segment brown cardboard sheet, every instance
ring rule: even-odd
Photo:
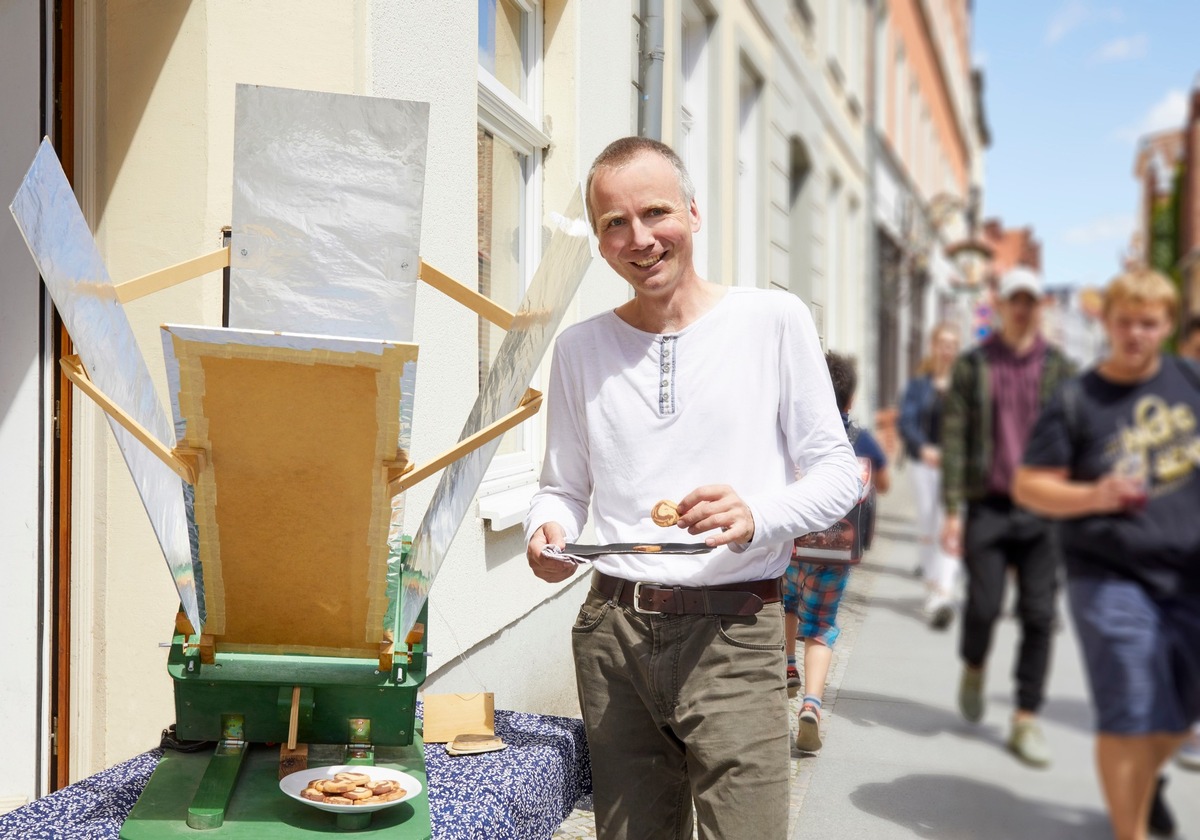
[[[184,445],[206,449],[210,454],[196,487],[195,507],[207,609],[205,632],[214,634],[217,651],[291,653],[376,657],[384,632],[389,499],[383,462],[397,457],[401,376],[404,362],[416,359],[413,345],[392,345],[379,354],[191,342],[173,337],[180,368],[180,406],[188,422]]]

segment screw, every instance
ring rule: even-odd
[[[247,256],[248,254],[248,250],[244,248],[240,250],[240,254],[243,256]]]

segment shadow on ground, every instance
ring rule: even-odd
[[[1106,818],[1100,811],[1059,805],[1055,803],[1020,797],[998,786],[956,776],[916,774],[899,778],[892,782],[863,784],[850,795],[851,802],[858,809],[908,829],[913,836],[938,840],[1013,840],[1018,837],[1033,840],[1104,840],[1111,837]]]
[[[972,724],[965,721],[957,712],[909,699],[861,691],[846,690],[837,695],[836,716],[863,727],[881,727],[919,737],[930,737],[944,733],[970,740],[993,744],[1003,750],[1008,732],[991,723]]]

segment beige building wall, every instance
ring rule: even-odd
[[[431,109],[421,253],[425,259],[468,285],[476,280],[476,134],[478,103],[476,4],[399,4],[387,2],[233,2],[167,3],[111,0],[78,4],[78,194],[115,281],[123,280],[218,248],[220,227],[230,222],[234,94],[238,82],[429,101]],[[79,778],[157,745],[160,730],[174,720],[172,685],[164,665],[178,596],[106,422],[86,400],[77,400],[73,534],[74,584],[73,778]],[[493,690],[498,707],[573,714],[577,709],[569,652],[569,626],[585,584],[545,585],[528,571],[520,525],[493,531],[476,509],[469,513],[430,595],[431,690]],[[541,179],[543,225],[563,206],[593,156],[611,139],[634,131],[628,70],[633,65],[630,21],[581,0],[548,0],[537,8],[543,19],[544,121],[553,143],[544,154]],[[426,286],[418,290],[416,338],[421,347],[412,457],[419,464],[453,445],[475,399],[477,384],[477,318]],[[130,304],[127,310],[150,371],[166,394],[158,326],[163,322],[220,324],[220,276],[214,274]],[[625,301],[625,286],[600,265],[588,276],[568,322]],[[434,478],[408,492],[406,529],[414,532],[437,483]]]
[[[153,3],[113,0],[105,3],[79,4],[78,129],[77,191],[115,283],[213,250],[220,245],[220,228],[230,221],[234,87],[236,81],[361,93],[366,65],[363,33],[365,9],[352,14],[319,2],[261,2]],[[143,509],[105,421],[89,402],[77,396],[72,544],[74,571],[74,650],[72,778],[78,778],[156,745],[159,731],[174,720],[172,686],[164,664],[178,598]],[[159,326],[162,322],[220,324],[220,275],[215,274],[129,304],[127,311],[140,347],[161,395],[166,393]]]
[[[808,302],[826,347],[857,357],[862,381],[869,381],[872,362],[868,340],[871,309],[867,304],[867,171],[865,163],[865,111],[868,8],[865,0],[828,0],[824,2],[776,3],[759,0],[666,0],[666,77],[664,135],[681,152],[694,175],[700,170],[709,187],[700,208],[707,230],[708,280],[788,290]],[[689,78],[688,21],[699,15],[707,19],[705,86]],[[706,141],[693,145],[683,124],[697,112],[705,121],[691,130],[708,132]],[[864,390],[855,414],[868,420],[873,409]],[[753,107],[747,115],[747,90],[757,91]],[[706,108],[692,100],[706,87]],[[701,150],[689,161],[688,149],[695,145]]]
[[[212,250],[230,216],[234,85],[239,82],[422,100],[432,103],[421,252],[426,260],[469,285],[477,274],[476,176],[479,109],[476,3],[399,4],[382,0],[160,3],[111,0],[78,4],[79,194],[114,278],[119,281]],[[864,163],[865,0],[849,0],[845,16],[833,0],[786,4],[754,0],[666,0],[664,136],[680,145],[688,107],[698,150],[690,166],[705,184],[706,275],[715,281],[789,290],[811,303],[826,345],[859,358],[861,380],[870,380],[865,276],[866,170]],[[75,748],[71,772],[77,778],[152,747],[174,715],[165,658],[177,601],[165,565],[105,422],[85,401],[78,401],[73,547],[75,555]],[[528,570],[520,525],[495,525],[500,502],[488,496],[469,513],[430,594],[431,691],[494,691],[497,707],[576,714],[569,627],[586,584],[584,575],[556,587],[539,582]],[[551,140],[540,162],[541,223],[562,206],[596,154],[612,139],[636,132],[634,4],[542,0],[541,129]],[[418,289],[416,338],[421,347],[412,457],[419,464],[453,445],[477,393],[477,318],[423,285]],[[157,325],[164,322],[218,324],[221,282],[215,274],[131,304],[128,310],[150,370],[166,393]],[[566,320],[587,318],[628,299],[627,286],[597,259]],[[435,486],[433,479],[409,491],[407,531],[415,530]],[[689,79],[684,58],[702,42],[703,76]],[[702,21],[700,41],[685,38],[688,19]],[[532,492],[533,475],[511,492]]]

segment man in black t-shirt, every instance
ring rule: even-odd
[[[1200,718],[1200,485],[1200,370],[1191,362],[1161,355],[1160,347],[1170,332],[1178,299],[1174,286],[1158,272],[1141,270],[1116,278],[1105,293],[1104,322],[1112,351],[1095,369],[1065,384],[1038,419],[1013,486],[1016,502],[1040,514],[1062,519],[1062,550],[1066,561],[1071,609],[1089,678],[1098,731],[1097,764],[1116,838],[1143,838],[1158,773]]]

